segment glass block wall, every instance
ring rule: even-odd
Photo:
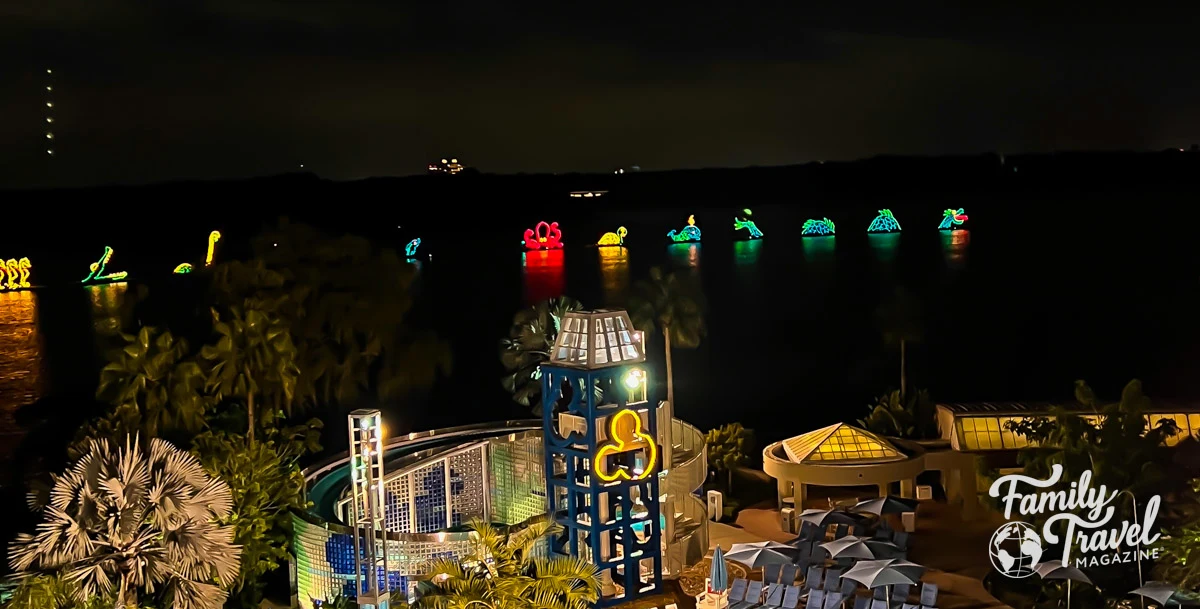
[[[304,609],[314,609],[315,601],[331,600],[339,595],[353,597],[354,548],[353,540],[348,528],[338,525],[318,524],[293,514],[293,547],[296,557],[297,602]],[[410,583],[425,575],[431,561],[438,558],[451,558],[468,553],[472,544],[467,533],[437,533],[426,535],[405,535],[406,539],[387,541],[388,563],[391,568],[386,579],[388,588],[395,594],[405,595]],[[380,572],[381,588],[384,575]]]
[[[491,519],[494,523],[517,524],[547,512],[545,491],[544,454],[541,433],[528,433],[523,436],[519,435],[503,442],[497,441],[488,444],[488,466]]]

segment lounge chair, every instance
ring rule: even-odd
[[[782,569],[779,578],[779,582],[786,585],[790,585],[795,582],[798,572],[796,565],[790,564],[785,564]]]
[[[769,583],[775,583],[779,580],[782,564],[772,564],[764,566],[764,582]]]
[[[922,585],[920,596],[920,604],[925,607],[933,608],[937,605],[938,595],[939,592],[937,584],[927,582]]]
[[[841,581],[843,570],[838,568],[831,568],[826,571],[825,576],[823,589],[828,592],[835,592],[840,591]]]
[[[809,594],[805,609],[824,609],[824,603],[825,595],[823,591],[819,590],[812,590]]]
[[[790,585],[786,587],[783,597],[782,609],[797,609],[801,594],[801,587],[794,585]]]
[[[764,607],[773,608],[778,608],[782,605],[784,590],[784,586],[781,584],[773,584],[768,587],[766,600],[763,604]]]
[[[823,568],[815,565],[810,567],[806,573],[805,587],[810,590],[820,590],[823,583]]]
[[[730,604],[743,601],[746,593],[748,583],[746,579],[738,578],[733,580],[733,582],[729,592],[728,600]]]

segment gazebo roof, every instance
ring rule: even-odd
[[[908,458],[888,441],[873,433],[843,423],[839,423],[785,440],[782,444],[789,460],[796,463],[827,464],[849,464],[882,463],[904,460]]]
[[[561,319],[559,332],[550,356],[550,364],[554,365],[590,369],[606,368],[611,366],[640,363],[646,361],[641,342],[641,334],[635,330],[626,311],[622,310],[596,310],[592,311],[577,311],[566,313]]]

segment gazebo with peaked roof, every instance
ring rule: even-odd
[[[930,459],[924,448],[917,443],[894,438],[888,438],[845,423],[838,423],[769,445],[763,451],[764,471],[777,480],[780,506],[788,497],[794,497],[796,512],[803,510],[807,486],[877,486],[880,497],[889,495],[892,484],[899,483],[900,496],[912,499],[915,495],[915,478],[926,470],[942,471],[944,479],[955,479],[955,489],[962,487],[966,491],[952,493],[968,500],[967,493],[974,494],[974,461],[964,460]]]
[[[864,463],[882,463],[905,460],[907,457],[886,440],[875,434],[843,423],[839,423],[785,440],[782,444],[787,458],[794,463],[831,464]]]

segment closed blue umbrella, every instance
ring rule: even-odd
[[[720,592],[724,591],[728,586],[728,574],[723,551],[718,544],[713,553],[712,562],[710,572],[710,588],[715,591]]]

